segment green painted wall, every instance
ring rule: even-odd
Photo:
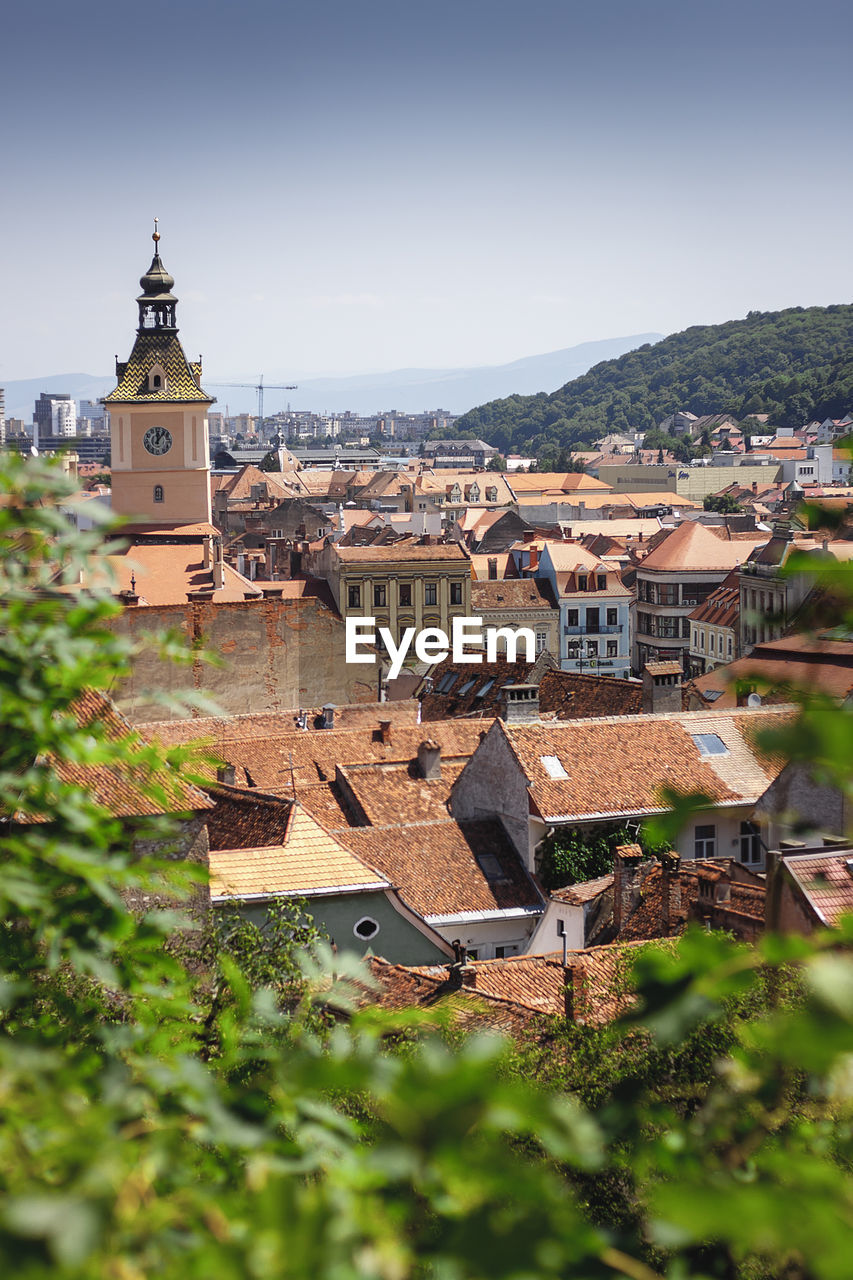
[[[418,964],[447,963],[447,956],[402,915],[395,908],[384,892],[375,892],[307,898],[308,910],[317,925],[325,930],[338,949],[352,951],[360,955],[375,954],[393,963]],[[364,915],[373,918],[379,925],[379,932],[367,942],[354,935],[353,927]],[[264,903],[250,903],[243,906],[244,915],[259,924],[265,915]]]

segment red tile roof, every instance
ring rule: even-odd
[[[336,838],[385,875],[409,906],[429,921],[461,915],[481,916],[509,911],[524,911],[541,915],[545,902],[522,867],[498,820],[460,823],[447,819],[436,822],[408,822],[404,825],[344,829],[336,832]]]

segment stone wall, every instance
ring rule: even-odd
[[[170,718],[173,713],[152,697],[152,690],[164,694],[186,691],[204,692],[213,698],[222,714],[230,715],[320,706],[326,703],[372,702],[376,697],[375,667],[346,665],[344,622],[320,598],[308,597],[297,599],[267,599],[216,604],[209,602],[157,607],[128,608],[112,623],[113,629],[137,641],[145,634],[172,631],[180,637],[188,662],[177,664],[160,656],[157,645],[148,645],[134,660],[132,676],[109,692],[120,709],[133,723]],[[219,665],[211,666],[200,658],[200,650],[208,650],[218,657]]]

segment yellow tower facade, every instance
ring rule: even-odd
[[[159,255],[159,236],[155,223],[155,253],[150,267],[140,280],[142,291],[138,298],[139,323],[133,349],[127,362],[116,362],[117,386],[103,399],[110,415],[112,492],[112,509],[132,522],[166,527],[211,521],[208,420],[207,411],[214,400],[201,387],[201,362],[188,362],[178,336],[173,278],[166,272]]]

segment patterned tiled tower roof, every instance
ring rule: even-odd
[[[137,299],[139,310],[139,324],[133,349],[127,362],[116,361],[117,386],[103,400],[104,404],[131,403],[139,404],[188,402],[212,405],[215,401],[201,388],[202,363],[188,361],[178,337],[176,322],[177,298],[171,293],[175,281],[165,269],[159,254],[159,232],[155,229],[153,236],[155,251],[150,267],[140,279],[141,293]]]

